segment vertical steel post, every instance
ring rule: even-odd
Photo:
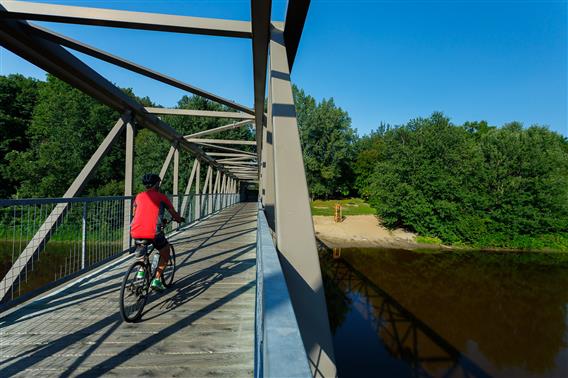
[[[267,123],[263,127],[263,141],[261,153],[260,171],[261,175],[259,185],[259,195],[261,198],[268,224],[274,231],[275,227],[275,204],[274,181],[274,160],[273,137],[272,103],[271,84],[271,80],[268,80],[268,96]]]
[[[227,176],[224,174],[223,173],[221,184],[221,208],[224,208],[225,206],[225,196],[226,192],[225,190],[226,186]]]
[[[196,220],[200,219],[201,215],[201,210],[200,189],[200,173],[201,169],[200,162],[199,160],[196,160],[197,168],[196,166],[195,183],[195,214]]]
[[[211,166],[208,166],[208,171],[207,175],[208,179],[207,190],[207,202],[208,214],[209,214],[213,213],[212,204],[212,194],[213,190],[212,186],[213,180],[212,181],[213,175],[213,170]]]
[[[179,213],[179,156],[179,149],[177,145],[175,147],[173,159],[174,159],[173,176],[173,199],[172,204],[175,210]],[[174,221],[172,225],[174,229],[180,225]]]
[[[132,121],[129,121],[126,126],[126,143],[125,166],[125,179],[124,196],[133,196],[133,175],[134,153],[134,137],[135,129]],[[130,225],[132,213],[132,200],[129,199],[124,201],[124,216],[123,239],[123,250],[126,250],[130,248],[131,241],[130,234]]]
[[[281,256],[281,262],[307,354],[310,361],[310,366],[315,376],[336,377],[333,347],[315,238],[309,203],[309,198],[292,90],[286,49],[282,31],[273,27],[271,32],[269,77],[271,100],[270,104],[273,127],[275,218],[277,246]]]
[[[215,183],[214,188],[215,211],[221,210],[220,209],[219,198],[220,184],[222,177],[223,173],[219,171],[217,171]]]
[[[81,269],[85,269],[86,261],[86,237],[87,215],[87,202],[83,202],[82,223],[82,233],[81,254]]]

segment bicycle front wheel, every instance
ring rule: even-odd
[[[149,286],[149,273],[146,268],[144,263],[138,261],[130,266],[123,280],[120,292],[120,312],[124,321],[129,322],[134,322],[140,319],[143,310],[148,298]]]
[[[176,266],[176,262],[175,253],[174,247],[170,244],[170,251],[168,260],[167,264],[164,269],[161,276],[161,280],[165,287],[171,287],[173,283]]]

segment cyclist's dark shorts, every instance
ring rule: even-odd
[[[158,250],[162,248],[168,244],[168,242],[164,234],[165,233],[158,233],[155,237],[154,239],[135,239],[135,242],[141,241],[145,241],[149,243],[153,244],[154,248],[158,249]],[[142,257],[140,255],[144,249],[140,248],[136,249],[137,257]]]

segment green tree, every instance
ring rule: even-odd
[[[7,198],[15,194],[17,182],[8,169],[8,162],[5,155],[13,151],[25,151],[29,146],[29,141],[27,135],[28,129],[31,123],[33,111],[37,101],[39,87],[41,86],[41,82],[21,75],[10,75],[8,76],[0,76],[0,134],[2,137],[0,140],[0,180],[3,184],[0,188],[0,198]]]
[[[294,86],[293,90],[301,141],[308,188],[311,196],[318,198],[328,198],[334,196],[345,196],[351,192],[353,179],[352,166],[354,159],[353,144],[357,136],[351,126],[351,121],[347,113],[335,105],[333,99],[323,100],[318,105],[313,97],[306,95],[304,91]]]
[[[355,145],[356,158],[353,167],[354,174],[355,178],[354,183],[354,187],[357,191],[360,197],[368,200],[371,194],[370,189],[372,174],[384,148],[384,134],[387,129],[387,125],[381,125],[378,130],[373,132],[358,139]]]
[[[118,113],[103,105],[83,93],[48,74],[47,80],[39,89],[37,104],[34,109],[32,121],[27,131],[30,145],[26,151],[13,151],[7,154],[6,158],[9,162],[9,172],[18,183],[18,197],[50,197],[62,195],[98,146],[118,118]],[[105,184],[109,177],[116,177],[116,160],[120,160],[120,148],[116,148],[105,160],[99,169],[99,173],[91,185],[97,187]]]
[[[370,180],[361,180],[362,190],[369,195],[370,202],[387,226],[392,227],[402,226],[423,235],[438,237],[446,242],[476,244],[481,246],[528,247],[536,245],[533,239],[549,235],[565,235],[568,230],[568,142],[565,138],[543,127],[535,126],[525,129],[517,122],[498,128],[492,127],[483,122],[469,122],[461,126],[454,125],[440,113],[435,113],[430,118],[414,120],[405,125],[372,135],[365,143],[356,166],[356,172],[369,172],[370,160],[376,159]]]

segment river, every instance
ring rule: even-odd
[[[469,252],[414,252],[401,250],[348,248],[334,251],[322,248],[320,256],[339,377],[499,377],[568,377],[568,254]]]

